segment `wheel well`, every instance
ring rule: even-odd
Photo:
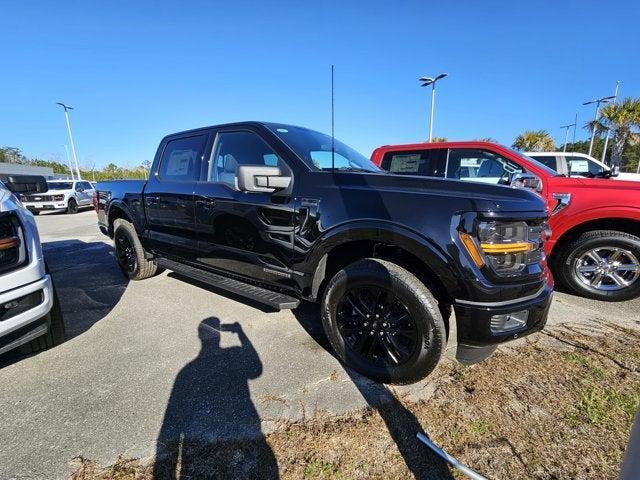
[[[359,240],[341,244],[332,249],[327,255],[324,270],[324,274],[317,288],[316,298],[320,299],[328,283],[335,273],[347,265],[364,258],[376,258],[388,260],[397,264],[408,270],[426,285],[439,303],[440,310],[444,318],[447,334],[449,330],[449,318],[451,310],[452,299],[448,294],[446,289],[432,269],[421,259],[403,248],[397,246],[373,241]]]
[[[640,237],[640,221],[621,218],[606,218],[596,220],[588,221],[575,226],[566,232],[557,240],[551,255],[553,257],[563,249],[567,245],[572,242],[582,234],[589,231],[600,230],[614,230],[623,232]]]
[[[108,220],[108,232],[110,237],[113,238],[113,229],[114,223],[116,219],[121,218],[126,220],[130,222],[132,221],[128,214],[120,207],[114,205],[109,209]]]

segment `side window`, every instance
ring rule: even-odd
[[[556,171],[558,170],[557,165],[557,161],[555,156],[531,156],[530,154],[530,158],[532,158],[542,164]]]
[[[520,173],[524,171],[522,167],[508,159],[496,153],[484,150],[474,149],[451,149],[449,155],[447,166],[447,178],[483,183],[498,184],[509,184],[512,173]]]
[[[89,182],[80,182],[81,185],[84,190],[91,190],[93,188]]]
[[[191,137],[177,139],[169,141],[164,150],[160,164],[159,175],[161,179],[173,181],[188,181],[195,180],[199,170],[199,159],[202,154],[206,138],[205,134]]]
[[[239,165],[253,165],[276,166],[280,168],[282,172],[289,172],[289,169],[283,161],[269,146],[266,142],[255,133],[246,131],[238,132],[224,132],[217,135],[207,172],[207,181],[224,183],[235,189],[237,188],[236,175],[236,170]]]
[[[395,174],[414,175],[434,177],[444,177],[445,171],[447,153],[447,149],[427,149],[429,150],[394,152],[387,152],[384,156],[381,165],[383,169]]]
[[[591,160],[581,157],[573,157],[569,156],[567,159],[567,163],[569,170],[570,176],[579,176],[592,177],[600,175],[603,173],[604,168]]]

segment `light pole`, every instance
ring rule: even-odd
[[[600,109],[600,105],[604,103],[608,103],[611,99],[616,98],[613,96],[608,96],[585,102],[583,105],[596,104],[596,108],[593,126],[592,127],[592,133],[588,155],[591,156],[592,152],[595,135],[596,129],[596,123],[598,119],[599,109]]]
[[[430,85],[432,86],[431,99],[431,103],[429,123],[429,134],[428,141],[431,142],[432,140],[433,121],[434,117],[435,99],[435,85],[437,81],[447,76],[447,73],[442,73],[433,78],[431,77],[423,77],[419,78],[419,82],[423,82],[421,86],[426,87]]]
[[[608,127],[605,138],[605,141],[602,154],[601,160],[604,164],[605,162],[605,158],[608,145],[610,130]],[[615,90],[613,98],[613,102],[615,105],[617,98],[619,89],[620,81],[617,81]]]
[[[575,128],[577,122],[574,123],[562,126],[559,128],[565,129],[565,137],[563,149],[563,152],[566,152],[566,149],[568,137],[568,133],[570,128],[573,127]]]
[[[66,154],[67,163],[70,169],[72,180],[74,180],[74,173],[70,158],[68,149],[66,144],[63,144]]]
[[[73,107],[67,105],[61,102],[56,102],[56,104],[61,106],[64,110],[67,128],[74,161],[75,163],[77,178],[79,180],[81,179],[79,167],[77,158],[76,151],[73,139],[72,134],[68,112],[69,110],[73,110]]]

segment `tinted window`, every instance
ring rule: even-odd
[[[602,166],[590,160],[583,157],[569,156],[566,158],[570,176],[582,176],[589,177],[602,176],[604,169]]]
[[[73,182],[47,182],[48,188],[50,190],[68,190],[73,189]]]
[[[253,165],[276,166],[280,168],[282,172],[289,172],[288,168],[281,159],[262,138],[252,132],[228,132],[218,134],[215,144],[215,148],[209,161],[207,177],[207,181],[222,182],[236,189],[236,170],[239,165]]]
[[[444,177],[445,171],[447,153],[447,149],[431,149],[429,150],[394,152],[387,152],[384,156],[381,165],[383,169],[395,174],[415,175],[435,177]]]
[[[79,182],[79,185],[85,190],[89,190],[93,188],[91,184],[88,182]]]
[[[496,153],[484,150],[472,149],[450,149],[447,165],[447,178],[484,183],[497,184],[509,184],[513,173],[524,171],[522,167]]]
[[[184,181],[195,180],[198,172],[199,159],[202,153],[205,143],[206,136],[204,135],[190,137],[177,139],[169,141],[166,146],[163,153],[160,166],[159,175],[161,179],[176,181]]]
[[[529,157],[544,165],[549,168],[554,169],[552,170],[557,171],[557,164],[556,157],[554,156],[533,156],[529,155]]]

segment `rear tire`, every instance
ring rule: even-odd
[[[583,233],[576,239],[564,247],[557,256],[554,272],[562,284],[574,293],[588,298],[607,301],[622,301],[632,299],[640,296],[640,238],[623,232],[610,230],[597,230]],[[635,265],[635,272],[629,269],[631,265]]]
[[[124,274],[131,280],[142,280],[153,276],[160,271],[156,264],[155,260],[146,258],[145,252],[140,242],[134,227],[131,223],[123,219],[119,218],[114,221],[114,247],[117,261]]]
[[[437,300],[421,281],[407,270],[389,261],[369,258],[352,263],[336,273],[329,283],[323,295],[321,313],[324,330],[338,358],[349,367],[376,381],[386,383],[412,383],[425,377],[436,367],[446,344],[446,330]]]
[[[69,199],[67,208],[66,213],[69,214],[76,214],[78,211],[78,205],[75,199],[71,198],[72,199]]]
[[[52,308],[48,314],[49,320],[49,328],[46,334],[34,339],[29,342],[18,347],[19,352],[26,355],[39,352],[63,343],[66,337],[65,327],[59,300],[55,286],[52,286],[53,298],[53,304]]]

